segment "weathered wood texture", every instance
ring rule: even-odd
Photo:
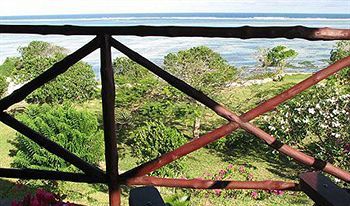
[[[51,34],[74,35],[102,35],[106,34],[113,35],[153,36],[180,37],[211,37],[234,38],[246,39],[255,38],[286,38],[291,39],[298,38],[310,40],[350,40],[350,29],[319,28],[311,28],[302,26],[280,27],[275,26],[273,27],[253,27],[249,26],[237,27],[196,27],[174,26],[118,26],[110,27],[88,26],[74,26],[66,25],[62,26],[30,25],[0,25],[0,33],[32,34]]]
[[[148,176],[144,176],[142,177],[138,177],[132,178],[126,181],[126,184],[131,186],[134,185],[149,185],[165,187],[178,187],[182,188],[203,189],[252,189],[275,190],[294,190],[292,191],[298,190],[298,184],[292,182],[274,181],[269,180],[265,181],[215,181],[211,180],[191,179],[181,179],[167,178],[163,178]]]
[[[111,206],[120,205],[120,184],[118,180],[118,162],[117,143],[115,123],[115,91],[114,74],[112,64],[111,48],[110,41],[111,37],[108,35],[100,35],[99,38],[101,46],[100,52],[101,60],[101,68],[100,70],[101,74],[102,86],[101,94],[102,98],[103,120],[104,133],[105,151],[106,169],[109,191],[109,198]]]

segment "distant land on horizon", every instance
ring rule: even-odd
[[[83,14],[67,14],[33,15],[22,15],[0,16],[0,20],[13,19],[23,18],[28,19],[46,18],[47,19],[60,17],[64,18],[85,17],[89,18],[109,17],[160,17],[158,16],[167,17],[173,17],[171,16],[180,17],[215,17],[219,18],[232,17],[273,17],[308,18],[350,18],[350,13],[281,13],[283,12],[277,13],[259,13],[235,12],[230,13],[226,12],[222,12],[212,13],[204,12],[184,13],[178,12],[180,13],[95,13],[87,14],[89,13]]]

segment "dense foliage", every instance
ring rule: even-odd
[[[114,61],[115,71],[116,93],[117,120],[119,132],[128,136],[129,132],[141,125],[147,121],[162,120],[167,125],[178,126],[192,124],[188,122],[191,121],[198,115],[198,106],[190,102],[189,98],[154,75],[141,66],[137,64],[129,59],[121,56]]]
[[[130,137],[132,141],[132,147],[133,155],[137,157],[140,161],[139,163],[151,160],[158,157],[163,154],[171,151],[186,143],[186,138],[176,129],[169,127],[165,126],[162,122],[155,121],[153,122],[145,122],[143,126],[138,127],[135,131],[131,132]],[[183,165],[180,159],[174,163],[168,165],[154,172],[154,174],[173,177],[179,175],[183,169]]]
[[[5,77],[1,76],[0,77],[0,98],[4,95],[7,90],[8,84]]]
[[[282,105],[270,115],[265,117],[268,127],[267,129],[276,137],[295,146],[298,146],[309,151],[314,156],[332,163],[346,169],[350,169],[350,107],[350,94],[341,94],[340,90],[334,87],[330,88],[324,85],[318,85],[312,89],[297,96],[297,97]]]
[[[164,57],[164,69],[168,71],[177,77],[183,80],[192,86],[204,92],[209,93],[215,89],[224,86],[229,82],[236,80],[237,70],[236,68],[232,66],[222,57],[220,55],[209,48],[204,46],[200,46],[198,47],[194,47],[187,50],[179,51],[176,53],[170,53]]]
[[[338,41],[335,46],[333,50],[331,52],[330,61],[333,63],[339,60],[348,56],[350,56],[350,41]],[[345,84],[349,85],[350,81],[350,67],[348,67],[344,69],[336,74],[335,76],[336,80],[337,78],[342,84],[347,85]]]
[[[102,133],[98,128],[97,118],[89,112],[85,111],[78,111],[70,106],[57,106],[44,104],[40,106],[30,105],[24,113],[17,115],[17,118],[22,122],[31,128],[49,138],[88,162],[97,165],[103,156],[103,142]],[[17,133],[14,144],[16,149],[15,148],[13,166],[21,168],[29,168],[61,170],[66,171],[77,170],[71,164],[52,154],[29,139],[21,134]]]
[[[79,101],[79,102],[93,98],[96,94],[96,88],[97,84],[95,80],[95,76],[91,66],[83,62],[79,62],[74,65],[65,73],[57,77],[56,79],[36,90],[26,99],[27,102],[32,103],[61,103],[66,100]],[[32,41],[27,47],[19,47],[20,57],[14,58],[8,58],[2,66],[2,70],[6,70],[7,73],[11,73],[13,80],[17,83],[22,84],[31,80],[39,75],[49,68],[55,63],[63,59],[66,55],[66,51],[64,48],[56,46],[46,42],[38,41]]]

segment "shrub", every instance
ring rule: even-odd
[[[333,63],[339,60],[348,56],[350,56],[350,41],[338,41],[335,45],[334,49],[332,49],[330,59],[331,62]],[[333,79],[336,78],[342,83],[345,85],[349,85],[350,81],[350,67],[347,67],[332,77]]]
[[[195,47],[186,50],[180,51],[176,53],[170,53],[164,57],[164,69],[168,71],[177,77],[183,80],[192,86],[207,93],[209,93],[215,89],[219,87],[225,86],[229,81],[234,81],[238,73],[236,68],[228,64],[228,62],[217,53],[207,47],[203,46]]]
[[[19,57],[8,57],[8,59],[7,57],[2,65],[0,65],[0,76],[8,77],[12,77],[11,76],[14,70],[17,66],[16,63],[18,63],[18,61]]]
[[[63,74],[58,76],[56,79],[34,91],[26,100],[30,103],[61,103],[65,100],[69,100],[81,102],[95,97],[97,83],[94,78],[95,76],[91,66],[83,62],[79,62],[74,65],[66,72]],[[24,83],[31,80],[39,75],[49,68],[55,63],[63,59],[66,55],[66,51],[64,48],[56,46],[46,42],[36,41],[32,41],[28,46],[19,48],[19,51],[21,55],[19,58],[12,58],[7,60],[11,62],[6,63],[7,67],[12,65],[16,67],[13,69],[12,76],[17,83]]]
[[[145,122],[143,126],[138,127],[135,131],[131,132],[130,137],[132,141],[132,149],[134,156],[138,158],[140,163],[151,160],[158,157],[163,154],[171,151],[186,143],[186,139],[178,130],[166,126],[160,122]],[[154,174],[164,176],[168,176],[172,177],[177,176],[182,172],[184,166],[180,159],[177,161],[159,169],[152,173]]]
[[[97,118],[91,113],[86,111],[78,111],[67,105],[62,106],[45,104],[41,106],[31,105],[24,113],[17,116],[19,120],[31,128],[49,138],[86,161],[92,164],[97,165],[103,156],[103,142],[102,133],[98,128]],[[29,139],[18,133],[17,132],[14,144],[15,148],[13,166],[21,168],[30,168],[45,169],[69,171],[77,169],[69,163],[52,154]]]
[[[5,94],[7,90],[8,84],[5,77],[1,76],[0,77],[0,98]]]
[[[346,169],[350,169],[350,124],[350,94],[342,94],[340,88],[322,85],[318,85],[308,91],[304,92],[288,102],[279,106],[276,110],[269,115],[265,117],[266,122],[265,126],[267,130],[276,137],[295,146],[298,146],[309,151],[312,155]]]

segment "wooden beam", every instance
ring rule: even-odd
[[[292,191],[298,190],[298,184],[292,182],[274,181],[269,180],[263,181],[233,181],[229,180],[225,181],[205,180],[199,179],[181,179],[167,178],[163,178],[148,176],[138,177],[132,178],[126,181],[126,185],[148,185],[166,187],[178,187],[182,188],[203,189],[248,189],[271,190],[294,190]]]
[[[311,28],[302,26],[280,27],[275,26],[269,27],[253,27],[249,26],[237,27],[199,27],[177,26],[115,26],[111,27],[89,26],[73,26],[69,25],[59,26],[35,25],[0,25],[0,33],[32,34],[41,34],[45,35],[50,34],[73,35],[102,35],[106,34],[111,35],[122,35],[145,36],[155,36],[178,37],[210,37],[233,38],[247,39],[256,38],[284,38],[291,39],[298,38],[310,40],[350,40],[350,29],[318,28]]]
[[[105,183],[107,179],[104,179],[92,177],[82,173],[74,173],[55,171],[47,171],[35,169],[22,169],[4,168],[0,168],[0,177],[10,178],[29,179],[34,179],[53,180],[68,181],[73,182],[94,183]]]
[[[101,46],[101,50],[100,54],[101,58],[101,71],[102,91],[101,89],[102,97],[103,119],[104,132],[105,150],[106,167],[106,171],[109,189],[109,200],[110,206],[120,206],[120,184],[118,180],[119,175],[118,172],[118,162],[117,143],[115,123],[115,91],[114,74],[112,66],[111,48],[110,41],[111,37],[108,35],[100,35],[99,38]]]

